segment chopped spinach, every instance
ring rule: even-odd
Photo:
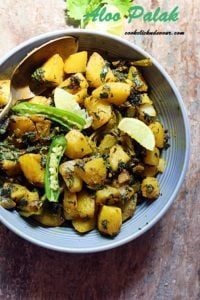
[[[132,88],[129,98],[128,96],[128,101],[129,101],[131,105],[140,105],[142,102],[141,97],[142,96],[138,93],[133,89]]]
[[[101,94],[100,92],[100,97],[101,99],[105,99],[108,98],[108,93],[106,92],[102,92]]]
[[[32,79],[33,79],[38,82],[40,83],[44,83],[45,80],[44,75],[45,72],[43,68],[39,68],[35,70],[35,72],[31,75]]]

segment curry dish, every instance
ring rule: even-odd
[[[85,233],[96,228],[103,234],[113,236],[119,233],[123,222],[133,217],[137,205],[143,201],[152,201],[159,197],[160,191],[159,184],[156,175],[165,171],[165,161],[161,156],[163,149],[167,148],[167,138],[166,131],[159,120],[152,100],[148,94],[148,85],[142,75],[142,69],[152,64],[149,59],[134,61],[106,59],[96,52],[90,54],[86,51],[80,51],[71,55],[64,61],[59,54],[53,55],[39,68],[34,71],[31,79],[33,83],[43,88],[43,93],[25,101],[18,101],[11,109],[7,117],[0,123],[0,205],[6,209],[14,209],[23,217],[33,218],[45,226],[72,226],[78,233]],[[0,107],[4,106],[8,101],[10,89],[10,80],[0,80]]]

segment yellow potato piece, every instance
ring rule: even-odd
[[[156,165],[145,165],[144,170],[142,172],[143,176],[146,177],[152,177],[156,176],[156,175],[158,172],[158,166]]]
[[[153,177],[146,177],[142,182],[141,186],[142,196],[149,199],[155,199],[159,197],[160,191],[159,183],[157,179]]]
[[[112,236],[114,236],[118,234],[121,228],[122,222],[122,212],[120,208],[118,207],[113,206],[109,206],[103,205],[98,216],[98,224],[97,222],[98,229],[101,233],[106,234]]]
[[[64,65],[64,69],[65,73],[69,74],[70,73],[85,72],[86,70],[87,61],[88,55],[87,51],[80,51],[82,52],[78,52],[71,55],[66,59]]]
[[[165,171],[166,163],[165,159],[161,158],[160,157],[159,162],[157,167],[159,172],[162,173]]]
[[[27,188],[19,184],[11,183],[4,183],[3,188],[6,190],[11,190],[10,197],[10,198],[16,202],[17,202],[21,199],[25,197],[28,193],[29,192]]]
[[[62,82],[64,74],[64,64],[63,60],[59,54],[55,54],[45,62],[41,69],[44,82],[48,82],[58,85]]]
[[[164,147],[165,135],[164,129],[161,123],[157,121],[152,123],[149,126],[153,133],[155,137],[155,139],[156,147],[161,148],[163,148]]]
[[[43,96],[34,96],[33,98],[28,101],[31,103],[40,104],[44,105],[48,105],[48,107],[51,103],[51,98],[47,98]]]
[[[130,159],[130,158],[127,153],[123,150],[122,146],[118,145],[114,145],[110,150],[109,157],[109,161],[111,168],[115,171],[117,170],[120,162],[127,163]]]
[[[85,97],[86,99],[87,93],[87,88],[84,88],[82,89],[74,95],[74,98],[73,98],[77,103],[82,104],[83,104]]]
[[[88,232],[92,230],[96,227],[96,219],[94,218],[90,218],[92,219],[76,219],[72,220],[72,224],[76,231],[78,231],[80,233],[84,233]]]
[[[64,215],[66,220],[71,220],[79,217],[79,214],[77,208],[77,197],[76,193],[70,193],[66,188],[64,192],[63,205]]]
[[[159,162],[159,159],[160,153],[159,149],[155,147],[153,151],[151,151],[147,150],[144,159],[145,164],[147,164],[153,166],[157,166]]]
[[[9,127],[9,131],[14,134],[17,138],[23,138],[24,135],[28,133],[32,133],[36,135],[37,135],[37,133],[36,128],[34,123],[29,117],[23,116],[18,116],[14,115],[10,120]]]
[[[140,95],[141,100],[141,104],[152,104],[153,103],[151,99],[149,97],[147,93],[144,93]]]
[[[40,154],[27,153],[29,154],[25,154],[19,157],[19,160],[20,166],[24,174],[28,181],[34,185],[39,187],[43,187],[44,185],[44,169],[41,165],[41,161],[42,157]]]
[[[129,199],[126,201],[125,202],[122,208],[122,220],[123,222],[132,217],[136,209],[137,201],[137,193],[135,197],[134,196]]]
[[[89,85],[86,79],[83,74],[79,73],[78,73],[71,75],[71,76],[62,82],[59,86],[59,88],[61,88],[68,92],[72,94],[75,94],[79,92],[83,89],[87,89]]]
[[[115,81],[115,77],[109,67],[106,67],[106,63],[102,56],[96,52],[95,52],[90,56],[86,69],[86,79],[88,80],[90,87],[98,87],[104,83],[105,82],[110,82]]]
[[[15,201],[17,204],[20,203],[20,200],[24,200],[28,202],[23,205],[23,210],[27,211],[31,209],[35,210],[34,209],[34,203],[38,202],[39,200],[39,196],[38,192],[33,192],[29,191],[26,187],[19,184],[9,183],[4,183],[3,187],[5,190],[9,190],[11,191],[10,196],[11,200]]]
[[[103,184],[106,178],[107,172],[106,166],[104,160],[101,158],[95,158],[82,165],[82,160],[79,165],[78,162],[76,166],[75,167],[75,173],[87,184],[91,187],[95,187],[96,185]]]
[[[14,176],[20,173],[21,169],[20,168],[19,162],[17,161],[8,160],[4,160],[0,162],[0,169],[3,169],[9,177],[10,176]]]
[[[86,138],[80,131],[73,129],[72,129],[65,135],[65,139],[66,138],[68,143],[65,151],[65,155],[72,159],[77,158],[81,158],[93,152]]]
[[[135,90],[139,91],[140,92],[146,92],[148,89],[148,87],[142,75],[138,69],[136,67],[132,66],[129,68],[128,77],[126,77],[130,80],[131,80],[133,86]]]
[[[97,88],[92,92],[92,96],[93,96],[98,99],[101,99],[113,104],[120,105],[124,103],[130,95],[131,87],[129,84],[121,82],[111,82],[106,84],[105,84]]]
[[[120,193],[119,189],[116,188],[111,186],[106,186],[106,187],[102,189],[97,191],[96,194],[96,204],[106,204],[107,201],[111,199],[111,200],[116,199],[118,199],[120,197]]]
[[[82,188],[82,180],[75,174],[74,170],[74,166],[76,162],[77,161],[73,160],[71,161],[67,161],[63,163],[59,166],[59,171],[62,176],[69,191],[72,193],[80,192]]]
[[[62,225],[64,223],[65,219],[63,217],[61,212],[60,211],[54,214],[45,209],[43,209],[42,214],[33,216],[38,222],[45,226],[53,227],[57,227]]]
[[[99,128],[105,124],[110,120],[112,116],[112,112],[111,105],[104,100],[97,99],[92,97],[87,97],[89,98],[86,98],[84,103],[89,115],[92,116],[93,119],[92,124],[92,128],[95,130]]]
[[[79,193],[78,192],[77,199],[77,210],[80,217],[81,218],[93,218],[95,213],[95,202],[94,198],[92,198],[90,194],[88,194],[85,190]]]
[[[98,147],[98,148],[100,152],[104,152],[109,151],[109,149],[117,143],[117,138],[114,136],[110,134],[106,134],[102,140],[101,141]]]

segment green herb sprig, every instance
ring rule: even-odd
[[[122,14],[124,16],[128,16],[130,7],[133,5],[133,1],[129,0],[122,0],[124,1],[118,0],[67,0],[66,3],[67,7],[66,11],[66,15],[70,18],[80,22],[81,27],[83,27],[86,25],[84,21],[84,16],[88,15],[86,14],[91,14],[94,10],[98,8],[98,6],[102,6],[106,4],[112,5],[117,7]]]

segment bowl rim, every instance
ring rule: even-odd
[[[172,79],[160,64],[159,62],[148,53],[140,47],[134,43],[119,37],[106,33],[101,32],[97,32],[93,30],[81,29],[63,29],[49,32],[35,36],[21,43],[12,49],[7,52],[0,60],[0,66],[11,56],[25,47],[37,41],[47,38],[53,37],[56,35],[70,35],[82,33],[92,35],[110,38],[114,40],[124,44],[132,48],[148,58],[150,58],[154,65],[164,77],[172,89],[178,101],[181,112],[184,122],[184,127],[186,142],[185,154],[185,158],[182,170],[181,175],[175,188],[171,196],[167,202],[159,212],[153,220],[149,221],[148,225],[143,227],[142,229],[131,235],[118,241],[112,240],[111,244],[96,247],[84,248],[71,248],[53,245],[46,242],[39,241],[25,233],[21,230],[17,229],[14,225],[10,223],[0,214],[0,221],[8,228],[16,234],[22,238],[38,246],[48,249],[61,252],[72,253],[93,253],[112,249],[123,245],[137,238],[142,235],[149,230],[163,217],[170,207],[175,199],[178,193],[185,178],[189,163],[190,153],[190,130],[189,121],[186,110],[185,105],[179,92],[173,80]],[[4,208],[0,207],[0,212],[2,208]]]

